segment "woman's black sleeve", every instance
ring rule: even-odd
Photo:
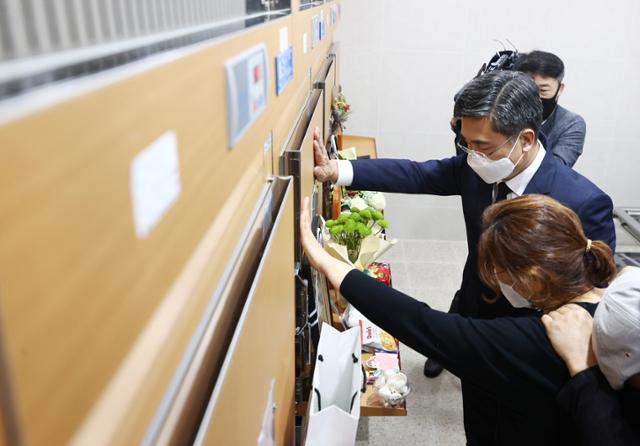
[[[488,320],[468,318],[431,309],[427,305],[383,284],[356,270],[352,270],[342,282],[340,290],[344,297],[367,318],[408,346],[421,353],[437,360],[448,370],[462,379],[471,380],[481,387],[493,389],[500,388],[507,392],[511,389],[520,389],[524,386],[535,392],[541,389],[556,393],[560,385],[569,378],[563,362],[554,352],[545,334],[544,329],[538,317],[503,318]]]
[[[623,415],[620,394],[612,389],[601,372],[596,366],[576,374],[562,389],[557,398],[559,405],[572,415],[583,445],[640,445],[640,440]]]

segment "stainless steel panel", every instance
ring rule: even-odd
[[[0,55],[0,61],[26,57],[57,51],[63,51],[93,44],[111,43],[125,37],[135,37],[242,17],[248,13],[248,6],[245,1],[229,0],[168,0],[160,1],[138,0],[124,2],[120,0],[0,0],[1,18],[0,48],[5,49]],[[173,19],[174,13],[185,19],[177,24]],[[29,38],[28,33],[35,32],[37,39]],[[88,34],[91,38],[85,39]]]
[[[616,207],[614,210],[614,216],[618,218],[623,228],[627,230],[627,232],[636,238],[640,243],[640,208],[630,207]]]
[[[6,0],[0,0],[0,99],[16,96],[39,86],[89,75],[163,52],[205,41],[290,14],[290,0],[277,1],[273,8],[257,0]]]

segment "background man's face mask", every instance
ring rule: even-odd
[[[553,112],[557,106],[558,96],[561,87],[560,83],[557,90],[555,94],[552,98],[540,98],[542,103],[543,111],[543,121],[547,119]]]
[[[467,163],[482,179],[486,183],[491,184],[495,183],[509,176],[514,170],[524,155],[524,151],[516,163],[512,162],[510,157],[518,142],[522,132],[520,132],[517,137],[507,156],[497,160],[491,160],[481,153],[473,150],[467,149]]]

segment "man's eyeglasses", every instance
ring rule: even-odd
[[[471,149],[466,145],[464,140],[462,139],[456,142],[456,145],[458,149],[468,154],[474,154],[481,157],[489,159],[492,155],[498,151],[514,138],[513,136],[508,138],[501,144],[496,148],[487,153]],[[521,134],[516,135],[519,137]]]

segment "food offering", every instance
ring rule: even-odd
[[[370,264],[364,272],[369,276],[374,278],[380,282],[389,286],[392,286],[391,279],[391,274],[390,267],[389,263],[383,262],[374,262]]]
[[[379,398],[384,402],[385,406],[396,406],[404,403],[411,390],[407,380],[407,376],[403,373],[396,369],[389,369],[377,378],[374,384]]]

